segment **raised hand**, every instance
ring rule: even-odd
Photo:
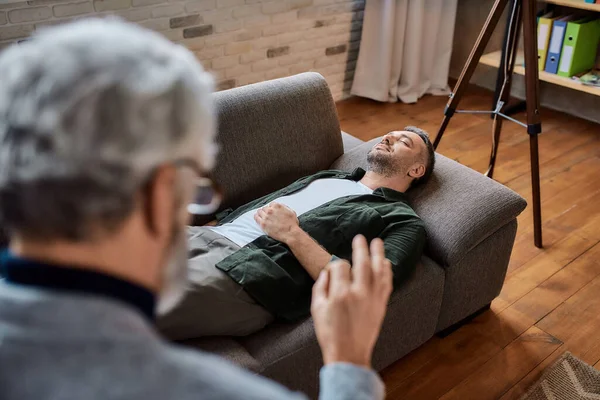
[[[372,240],[370,248],[371,254],[366,240],[363,236],[357,236],[353,241],[353,269],[348,263],[337,261],[329,264],[321,273],[313,288],[313,295],[311,309],[317,337],[322,351],[324,363],[346,362],[370,368],[373,349],[381,329],[387,306],[388,299],[393,289],[391,263],[385,257],[383,242],[379,239]]]

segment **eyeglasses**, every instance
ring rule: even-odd
[[[181,166],[191,168],[198,175],[195,181],[196,191],[193,202],[187,205],[187,212],[194,215],[208,215],[217,211],[222,201],[222,192],[220,189],[210,178],[206,177],[207,174],[199,167],[197,163],[189,159],[183,159],[173,162],[177,166]]]
[[[195,183],[196,187],[196,194],[192,203],[188,204],[187,209],[188,213],[195,215],[208,215],[217,211],[222,201],[222,196],[220,191],[211,179],[202,177],[196,179]]]

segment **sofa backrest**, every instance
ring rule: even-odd
[[[343,152],[341,133],[335,105],[325,79],[318,73],[305,73],[296,76],[254,84],[221,92],[215,94],[219,120],[217,141],[220,149],[213,177],[223,187],[225,194],[223,208],[235,207],[285,186],[299,178],[328,168]]]

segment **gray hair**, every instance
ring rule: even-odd
[[[0,221],[3,225],[28,237],[79,240],[88,238],[99,222],[106,232],[116,228],[134,210],[136,193],[159,165],[183,158],[191,158],[207,169],[212,166],[215,150],[213,144],[215,125],[212,98],[213,80],[189,51],[156,33],[116,19],[87,19],[41,31],[30,40],[0,53]]]

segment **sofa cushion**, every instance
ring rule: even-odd
[[[198,349],[211,353],[216,354],[232,362],[241,367],[254,372],[259,372],[262,368],[257,360],[252,357],[244,347],[232,338],[226,337],[206,337],[199,339],[193,339],[180,342],[181,345]]]
[[[413,207],[425,223],[428,236],[426,253],[443,266],[447,266],[455,264],[479,243],[518,216],[526,206],[526,201],[517,193],[471,169],[441,155],[436,153],[436,167],[429,182],[425,185],[408,191],[408,195]],[[332,168],[350,171],[357,167],[367,168],[366,156],[368,152],[382,138],[376,138],[353,149],[343,155],[333,163]]]
[[[336,108],[325,79],[317,73],[306,73],[291,77],[259,83],[216,93],[215,97],[218,113],[218,129],[217,142],[220,149],[213,178],[224,188],[225,198],[222,208],[236,207],[285,186],[299,178],[327,168],[344,152]]]

